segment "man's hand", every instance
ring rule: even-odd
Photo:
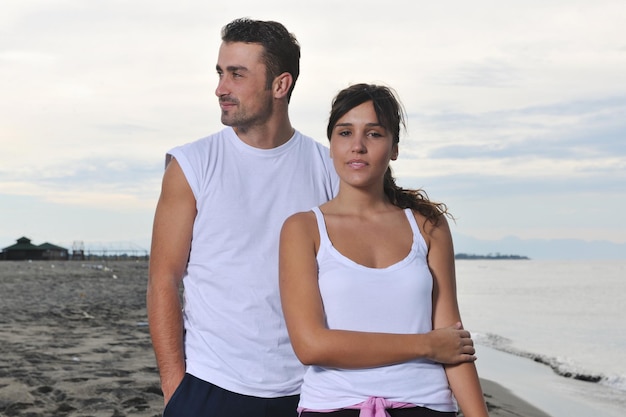
[[[161,384],[161,388],[163,393],[164,399],[164,405],[168,405],[167,404],[182,381],[184,375],[184,371],[181,373],[177,373],[171,376],[166,379],[162,379]]]

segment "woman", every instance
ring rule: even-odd
[[[358,84],[341,91],[333,101],[327,132],[334,165],[341,181],[339,192],[333,200],[308,212],[298,213],[287,219],[281,233],[280,260],[280,285],[284,314],[295,354],[308,368],[304,378],[299,409],[302,417],[322,414],[329,416],[454,416],[459,405],[466,417],[488,416],[474,363],[475,351],[469,333],[462,329],[456,294],[453,247],[444,204],[431,202],[422,190],[405,190],[397,186],[389,168],[390,161],[397,159],[400,128],[405,124],[402,107],[390,89],[382,86]]]

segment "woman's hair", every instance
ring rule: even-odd
[[[333,130],[338,120],[352,109],[371,100],[379,122],[386,130],[392,134],[394,144],[398,144],[401,127],[406,130],[405,113],[402,105],[391,88],[384,86],[360,83],[350,86],[340,91],[333,100],[327,128],[327,138],[331,140]],[[401,208],[409,208],[418,212],[436,225],[443,214],[451,217],[448,212],[446,204],[430,201],[425,191],[421,189],[405,189],[397,185],[390,166],[388,167],[384,177],[384,191],[390,202]]]
[[[273,79],[284,72],[291,74],[293,79],[292,85],[288,93],[289,100],[299,75],[300,47],[296,37],[292,34],[280,23],[273,21],[264,21],[241,18],[233,21],[222,28],[222,42],[240,42],[261,44],[264,49],[263,57],[266,67],[267,83],[266,88],[271,88]]]

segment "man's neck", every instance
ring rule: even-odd
[[[233,127],[234,131],[241,140],[248,145],[256,148],[265,149],[270,149],[278,147],[286,143],[293,135],[295,131],[291,125],[288,117],[287,117],[277,123],[269,122],[259,126],[253,126],[248,128],[240,127]]]

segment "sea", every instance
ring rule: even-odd
[[[626,416],[626,260],[591,261],[583,260],[566,261],[489,259],[485,260],[456,260],[458,300],[464,325],[472,334],[477,347],[479,375],[499,383],[554,417],[609,417]]]

